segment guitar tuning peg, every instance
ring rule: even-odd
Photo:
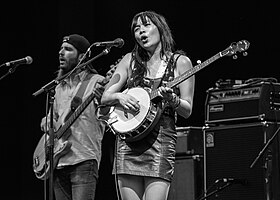
[[[237,55],[233,55],[233,59],[237,59],[238,58]]]
[[[247,52],[243,52],[243,56],[247,56],[249,54]]]

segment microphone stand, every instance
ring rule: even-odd
[[[273,135],[268,141],[263,148],[259,153],[257,157],[255,159],[250,166],[250,168],[253,168],[256,163],[264,153],[268,147],[272,142],[277,135],[280,129],[280,126]]]
[[[49,158],[50,167],[49,170],[49,199],[52,200],[53,198],[53,175],[54,165],[53,167],[54,160],[53,155],[54,157],[54,137],[53,116],[53,106],[55,90],[56,85],[57,85],[66,78],[70,76],[73,72],[79,69],[85,70],[86,65],[100,57],[109,53],[110,51],[111,46],[106,47],[101,53],[87,61],[81,64],[80,64],[84,59],[87,53],[89,52],[92,45],[88,48],[88,49],[84,56],[80,61],[75,68],[60,78],[58,79],[53,80],[47,84],[37,91],[33,93],[33,96],[37,96],[43,92],[46,92],[48,97],[50,98],[46,98],[51,100],[47,103],[47,105],[50,105],[50,118],[49,139],[49,143],[44,146],[49,150],[44,152],[48,152],[49,155],[46,155],[45,158]]]
[[[265,151],[267,150],[269,146],[273,141],[274,139],[277,135],[280,129],[280,127],[278,127],[278,128],[272,136],[264,146],[261,150],[258,155],[255,159],[250,166],[250,168],[253,168],[257,162],[263,156]],[[265,161],[268,169],[266,169],[266,175],[265,180],[267,198],[270,199],[270,197],[272,194],[273,193],[271,187],[272,187],[272,183],[269,182],[271,181],[269,177],[271,172],[270,170],[271,170],[269,166],[268,166],[270,162],[266,158],[266,161]]]
[[[54,97],[55,93],[54,89],[51,89],[50,92],[47,93],[49,101],[50,109],[50,120],[49,137],[49,141],[48,145],[45,145],[45,146],[50,157],[49,158],[49,168],[50,172],[49,181],[49,199],[52,200],[53,198],[53,173],[54,165],[53,167],[54,159],[53,161],[54,149],[54,132],[53,115],[53,109]],[[46,156],[45,158],[47,158]],[[47,127],[47,124],[46,125]]]
[[[0,80],[1,80],[10,74],[11,74],[17,69],[15,68],[19,65],[15,65],[11,67],[6,74],[4,74],[1,78],[0,76]],[[3,63],[0,67],[4,66],[4,65]]]

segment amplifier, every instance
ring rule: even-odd
[[[280,118],[280,84],[276,83],[262,82],[254,85],[239,85],[228,88],[212,88],[207,90],[207,94],[205,106],[206,110],[205,119],[206,124],[217,123],[231,123],[242,120],[248,122],[254,122],[266,120],[267,121],[278,121]]]

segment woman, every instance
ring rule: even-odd
[[[166,87],[162,84],[182,74],[193,67],[190,60],[182,51],[174,52],[174,41],[170,29],[163,16],[153,11],[145,11],[135,15],[132,21],[131,29],[135,42],[135,46],[132,52],[126,54],[119,63],[115,72],[112,78],[106,87],[101,100],[101,103],[109,105],[117,105],[122,106],[124,110],[134,111],[136,114],[140,107],[137,97],[122,92],[126,88],[141,87],[154,89],[159,88],[160,96],[160,100],[165,103],[162,112],[158,121],[150,132],[143,138],[137,141],[129,142],[121,137],[117,137],[116,155],[113,173],[117,174],[119,189],[121,194],[122,200],[166,200],[174,171],[175,157],[176,134],[175,123],[176,113],[186,118],[190,116],[192,109],[194,89],[194,77],[185,80],[173,88]]]

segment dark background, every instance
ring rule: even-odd
[[[178,120],[178,126],[204,126],[204,113],[206,90],[214,86],[218,79],[246,80],[253,78],[262,78],[273,77],[279,80],[280,76],[278,60],[279,56],[279,34],[280,16],[276,1],[251,1],[199,1],[195,0],[183,1],[138,1],[134,0],[122,1],[67,0],[53,1],[39,1],[31,0],[21,2],[8,1],[2,7],[0,16],[1,24],[1,41],[0,45],[1,53],[0,64],[29,56],[33,57],[33,63],[29,65],[19,65],[15,72],[3,78],[0,83],[1,99],[1,158],[1,173],[2,177],[1,198],[5,197],[11,199],[44,199],[44,183],[36,178],[33,172],[32,165],[33,152],[42,135],[39,127],[40,121],[45,112],[46,95],[44,93],[35,97],[31,95],[53,79],[58,66],[58,51],[60,47],[62,37],[74,33],[84,35],[91,43],[99,41],[109,41],[120,37],[124,39],[125,45],[121,48],[112,48],[109,54],[98,59],[94,64],[99,72],[104,75],[115,62],[133,48],[133,43],[130,33],[130,25],[132,17],[138,12],[146,10],[153,10],[162,14],[166,17],[172,30],[176,43],[176,49],[184,49],[195,67],[197,60],[204,61],[225,49],[233,42],[237,42],[244,39],[250,42],[247,58],[239,54],[237,61],[229,57],[221,58],[196,74],[196,81],[193,114],[188,120]],[[114,137],[109,133],[104,136],[103,157],[100,173],[100,181],[97,192],[97,199],[115,199],[114,179],[111,175],[111,165],[109,151]],[[8,72],[9,67],[0,67],[1,77]],[[93,55],[100,53],[103,49],[99,47],[93,50]]]

